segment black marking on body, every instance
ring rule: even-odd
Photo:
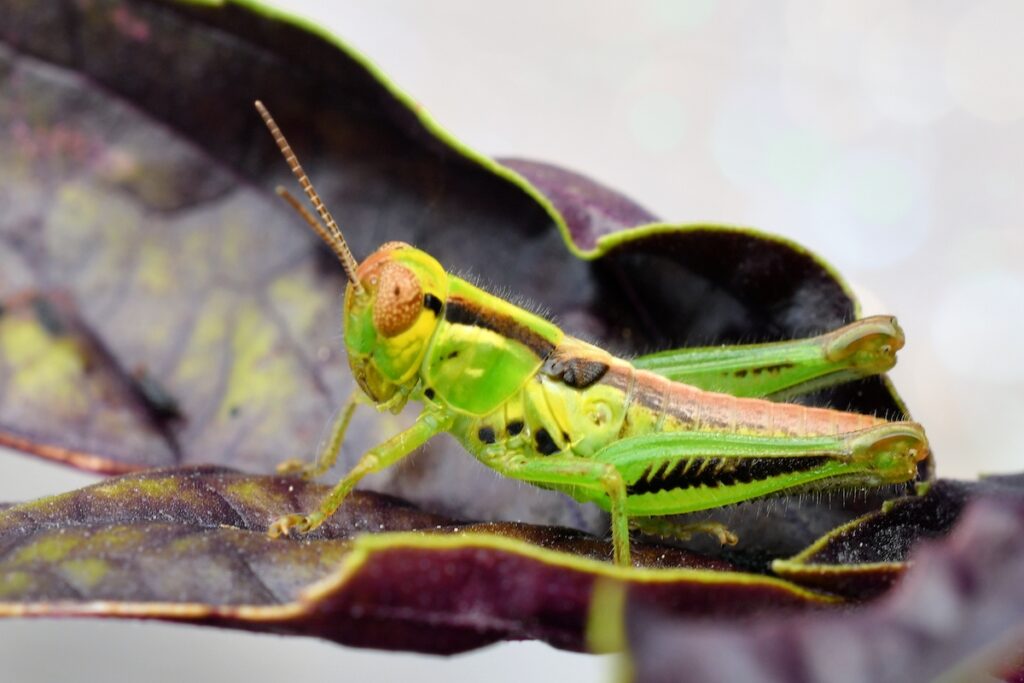
[[[451,323],[478,327],[496,332],[504,337],[523,344],[543,360],[547,358],[554,350],[554,345],[544,337],[509,316],[481,307],[474,303],[459,297],[450,297],[445,307],[445,320]]]
[[[756,482],[780,475],[811,471],[831,460],[826,456],[809,456],[804,457],[752,458],[694,458],[678,462],[673,468],[670,461],[650,465],[633,484],[627,486],[627,494],[636,495],[671,490],[682,490],[704,486],[710,488]]]
[[[559,451],[559,447],[555,443],[546,429],[542,428],[536,432],[535,437],[537,451],[543,455],[550,455]]]
[[[459,356],[459,351],[457,350],[453,350],[445,356],[444,360],[450,360],[455,358]]]
[[[434,313],[435,317],[440,316],[443,306],[443,302],[432,294],[428,293],[423,296],[424,298],[423,303],[424,307],[430,310]]]
[[[785,362],[776,364],[737,370],[732,374],[738,378],[744,378],[748,373],[757,376],[763,373],[776,374],[783,370],[795,367],[795,364],[791,362]]]
[[[496,435],[494,429],[489,426],[483,426],[478,431],[478,437],[480,441],[486,444],[493,444],[496,440]]]
[[[424,396],[428,399],[432,400],[435,396],[435,391],[431,388],[429,387],[424,390]]]
[[[557,379],[571,387],[579,389],[584,389],[599,381],[609,369],[608,363],[582,357],[569,357],[561,356],[557,354],[547,359],[541,369],[544,374]]]
[[[515,436],[521,433],[524,427],[524,422],[521,420],[514,420],[516,421],[509,422],[506,429],[508,436]]]

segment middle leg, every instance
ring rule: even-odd
[[[610,512],[614,563],[621,566],[630,566],[629,522],[626,510],[627,495],[625,483],[621,474],[613,464],[600,463],[568,455],[557,455],[537,457],[516,454],[505,458],[499,457],[487,462],[490,467],[507,476],[536,484],[550,484],[565,488],[583,489],[604,494],[607,499],[607,508]]]

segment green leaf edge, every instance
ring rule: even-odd
[[[817,539],[794,556],[772,560],[771,571],[781,577],[813,574],[837,574],[852,575],[860,573],[873,573],[881,571],[896,573],[902,573],[910,566],[912,562],[874,562],[854,564],[824,564],[807,561],[836,539],[841,538],[843,534],[877,518],[886,516],[892,507],[911,502],[922,493],[887,501],[882,509],[872,511],[832,529]]]
[[[547,549],[522,540],[491,534],[475,532],[441,533],[428,533],[419,530],[373,534],[364,534],[354,537],[350,559],[363,563],[372,553],[397,549],[444,550],[474,548],[502,551],[547,564],[578,571],[597,577],[615,579],[642,584],[672,583],[684,579],[706,584],[736,584],[770,586],[789,591],[796,596],[824,603],[841,603],[839,598],[800,586],[781,578],[744,572],[725,572],[705,569],[624,567],[598,560]],[[304,589],[303,596],[312,595],[335,583],[339,577],[333,574]]]

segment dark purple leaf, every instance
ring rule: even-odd
[[[326,488],[282,477],[261,477],[210,467],[125,475],[85,489],[0,510],[0,616],[95,616],[148,618],[316,636],[356,645],[451,654],[503,639],[537,638],[563,648],[584,649],[592,597],[598,584],[621,586],[632,601],[659,606],[676,614],[725,615],[826,606],[836,601],[767,577],[736,573],[728,565],[673,548],[640,544],[633,555],[637,565],[663,569],[654,573],[616,571],[610,564],[610,544],[574,530],[516,524],[467,524],[424,512],[384,495],[357,491],[328,523],[303,540],[269,540],[264,530],[277,515],[310,508]]]
[[[882,510],[876,511],[827,533],[802,552],[791,558],[775,561],[772,565],[773,572],[799,584],[861,600],[875,597],[890,588],[904,573],[913,548],[922,541],[943,537],[950,531],[969,502],[980,499],[992,501],[1007,500],[1024,504],[1024,490],[1019,477],[988,478],[979,482],[941,480],[925,485],[922,495],[889,501]]]
[[[600,238],[620,231],[625,228],[652,224],[658,221],[656,216],[629,199],[582,175],[550,164],[521,159],[502,158],[496,161],[520,175],[545,197],[564,220],[569,230],[572,241],[582,250],[590,251],[597,248]]]
[[[694,683],[742,680],[751,683],[794,681],[826,681],[839,683],[925,681],[956,671],[956,680],[986,680],[994,674],[1010,680],[1021,671],[1024,628],[1024,489],[1019,476],[974,484],[938,481],[924,498],[897,502],[891,509],[827,538],[804,559],[853,575],[859,563],[912,561],[900,583],[878,600],[841,615],[821,613],[783,616],[762,613],[752,618],[698,620],[669,615],[647,605],[635,605],[630,612],[628,636],[638,682],[647,683],[676,680],[683,666]],[[830,564],[842,560],[851,565]]]

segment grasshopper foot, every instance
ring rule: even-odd
[[[738,541],[738,536],[722,523],[710,520],[682,524],[661,518],[646,517],[630,519],[630,524],[641,532],[650,535],[662,538],[688,540],[698,533],[704,533],[714,536],[722,546],[736,545]]]
[[[307,480],[312,480],[318,477],[322,473],[316,463],[309,463],[297,458],[293,458],[282,462],[276,466],[276,473],[287,476],[295,476]]]
[[[705,528],[700,529],[700,530],[715,536],[722,546],[732,546],[737,544],[739,539],[737,535],[725,526],[719,523],[708,523]]]
[[[314,530],[322,524],[324,518],[316,513],[310,515],[294,514],[287,515],[280,517],[274,522],[270,526],[267,533],[270,538],[278,538],[282,536],[288,537],[291,536],[293,531],[299,535],[306,534]]]
[[[306,481],[314,481],[327,472],[330,468],[331,462],[322,463],[319,459],[313,462],[308,462],[298,458],[292,458],[279,463],[276,468],[276,472],[281,475],[298,477]]]

